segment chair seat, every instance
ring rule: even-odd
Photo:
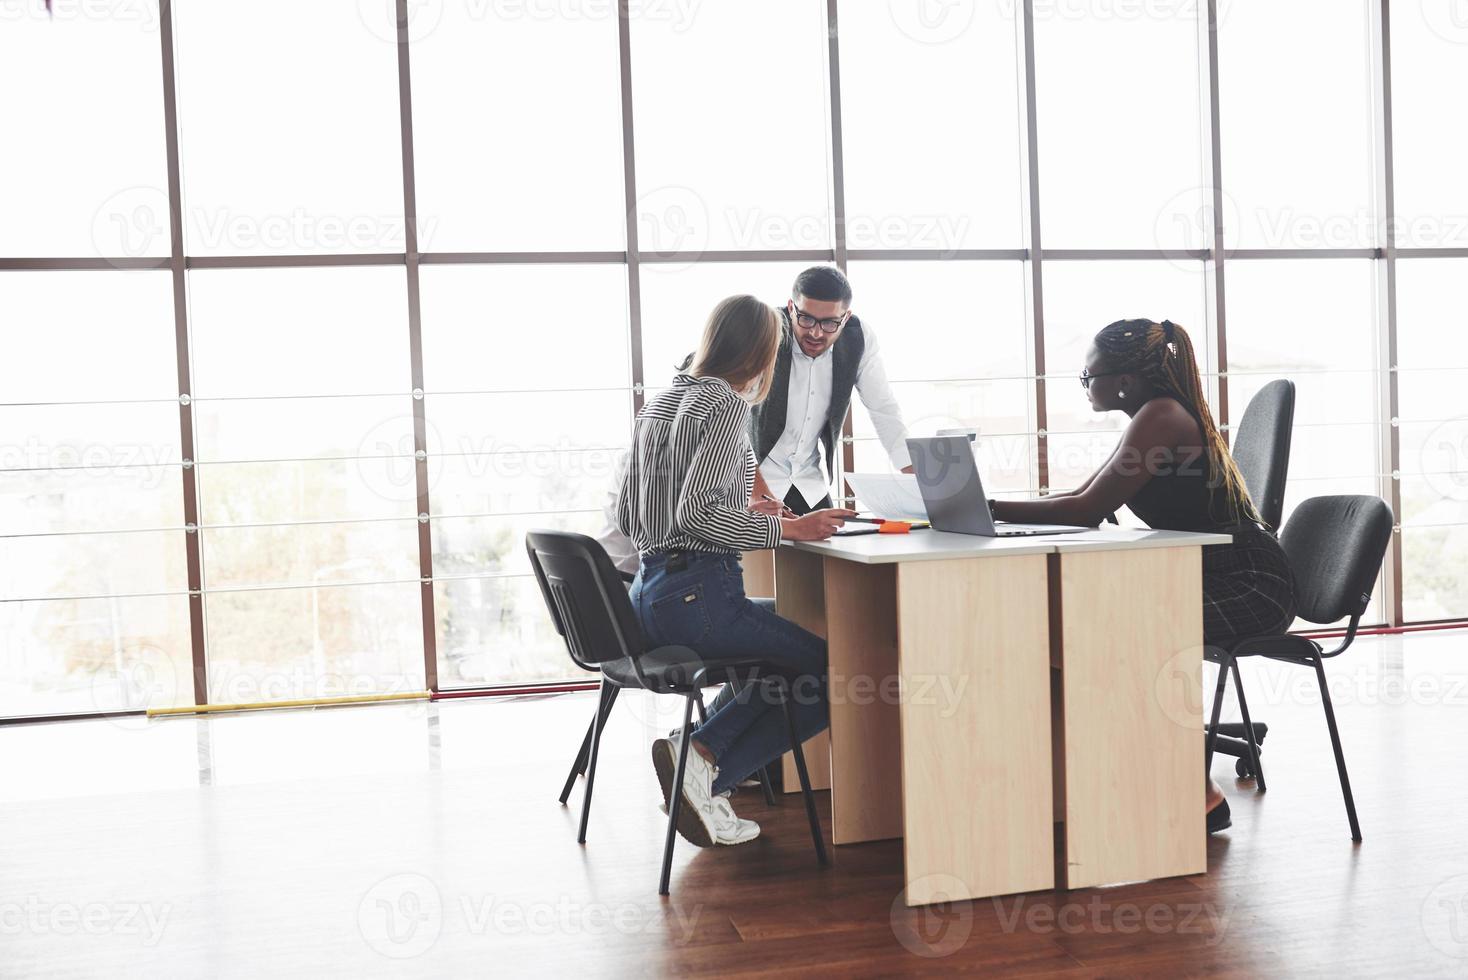
[[[1309,663],[1319,656],[1322,648],[1313,640],[1293,634],[1277,634],[1235,638],[1218,644],[1211,644],[1205,647],[1205,659],[1219,663],[1225,653],[1236,658],[1258,656],[1298,663]]]
[[[642,688],[659,693],[686,693],[692,689],[695,675],[701,670],[705,672],[705,683],[709,685],[734,681],[747,682],[761,676],[785,676],[792,679],[795,675],[759,658],[751,657],[723,658],[704,658],[691,648],[671,645],[650,650],[640,656],[639,662],[646,685],[638,678],[630,657],[604,662],[600,666],[608,680],[621,687]]]

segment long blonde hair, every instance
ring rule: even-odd
[[[735,295],[720,301],[710,313],[697,349],[686,369],[695,377],[718,377],[726,381],[737,391],[741,392],[757,381],[758,385],[750,400],[757,403],[769,396],[781,335],[779,315],[768,305],[751,295]]]

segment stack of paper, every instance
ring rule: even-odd
[[[915,475],[900,473],[852,473],[845,476],[855,495],[860,508],[870,512],[875,516],[892,520],[917,521],[927,521],[928,516]]]

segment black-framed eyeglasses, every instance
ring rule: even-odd
[[[791,307],[796,325],[806,329],[819,329],[823,332],[829,334],[838,332],[850,316],[850,310],[836,318],[824,319],[819,319],[799,309],[791,301]]]
[[[1092,373],[1087,369],[1083,369],[1079,376],[1079,380],[1082,388],[1088,390],[1093,380],[1097,378],[1113,376],[1118,376],[1130,372],[1122,371],[1116,371]]]

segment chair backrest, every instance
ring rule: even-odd
[[[1251,399],[1234,433],[1230,449],[1252,499],[1261,516],[1270,528],[1279,528],[1283,512],[1283,503],[1289,463],[1295,402],[1295,384],[1283,379],[1269,382]]]
[[[532,530],[526,534],[526,546],[530,561],[556,629],[564,637],[572,660],[584,669],[593,670],[602,662],[640,655],[646,643],[622,580],[602,546],[592,538],[578,533],[548,530]]]
[[[1353,621],[1365,612],[1392,533],[1394,520],[1390,506],[1379,497],[1360,495],[1340,495],[1311,497],[1297,505],[1279,538],[1287,556],[1295,578],[1297,610],[1302,619],[1318,624],[1332,623],[1349,616]]]

